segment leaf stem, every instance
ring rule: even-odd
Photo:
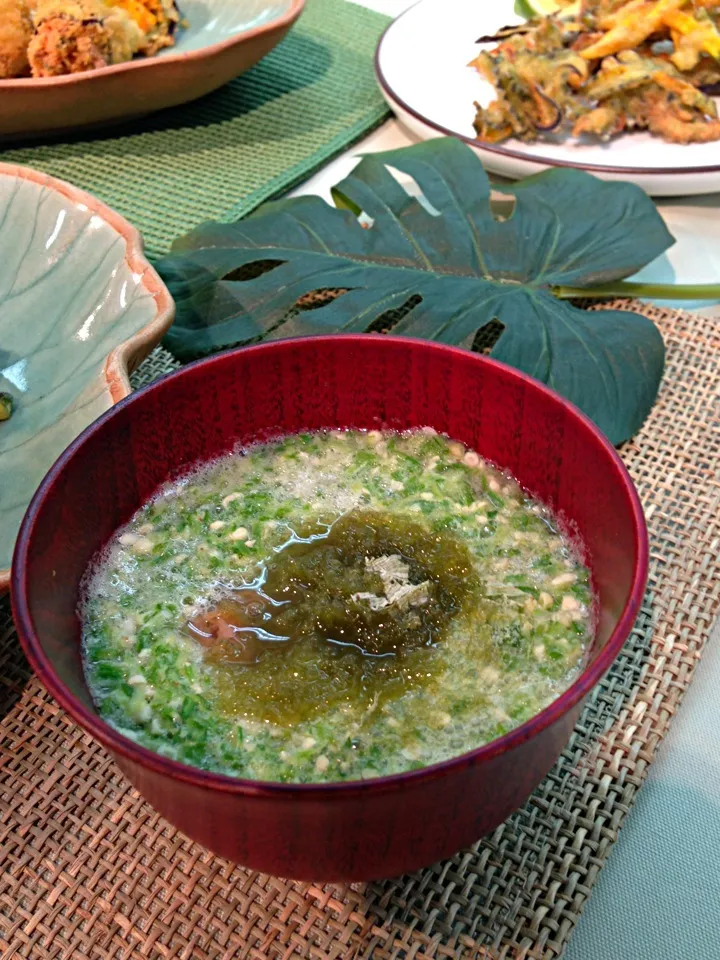
[[[720,300],[720,284],[659,284],[623,281],[583,288],[556,286],[551,288],[551,292],[560,299],[583,298],[630,297],[663,300]]]

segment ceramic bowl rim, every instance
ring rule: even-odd
[[[141,276],[143,285],[155,301],[155,314],[151,321],[133,335],[113,348],[105,358],[103,368],[106,389],[110,399],[111,407],[132,393],[129,377],[133,363],[149,353],[171,326],[175,313],[174,301],[167,287],[145,256],[143,240],[140,232],[119,214],[95,197],[69,183],[29,167],[0,162],[0,177],[10,177],[35,183],[42,187],[52,189],[72,204],[83,204],[104,220],[125,242],[125,263],[132,272]],[[10,586],[11,570],[0,569],[0,595]]]
[[[623,462],[605,435],[578,408],[535,379],[496,360],[455,347],[417,339],[375,334],[337,334],[272,341],[221,352],[197,361],[167,375],[136,392],[106,412],[77,437],[55,463],[35,493],[23,521],[15,547],[11,593],[13,614],[23,649],[40,681],[73,719],[113,754],[168,778],[226,794],[281,800],[319,800],[398,791],[409,785],[440,778],[505,753],[536,736],[564,716],[588,694],[616,659],[637,617],[644,594],[648,571],[648,534],[638,493]],[[201,770],[160,755],[122,735],[81,702],[58,678],[51,659],[45,654],[35,632],[27,600],[27,555],[33,539],[33,528],[45,498],[72,456],[113,417],[171,378],[180,378],[241,354],[248,356],[294,345],[300,348],[310,343],[340,341],[365,344],[372,337],[381,351],[384,343],[407,343],[439,355],[470,357],[478,365],[499,369],[504,376],[545,394],[564,409],[571,418],[580,420],[609,455],[618,483],[630,504],[637,559],[634,567],[628,599],[605,646],[568,689],[543,710],[512,731],[480,747],[424,768],[367,780],[304,784],[243,779]]]
[[[140,57],[123,63],[115,64],[83,72],[52,77],[31,77],[13,78],[0,80],[0,96],[14,90],[43,89],[47,90],[77,84],[89,85],[109,76],[149,69],[160,66],[199,61],[216,56],[235,46],[242,44],[292,24],[302,12],[305,5],[305,0],[291,0],[287,11],[264,23],[249,29],[241,30],[227,38],[190,51],[180,51],[151,56]]]

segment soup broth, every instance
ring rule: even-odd
[[[301,434],[241,450],[166,486],[116,535],[87,578],[82,610],[84,663],[88,684],[101,715],[118,730],[153,750],[198,767],[240,777],[291,782],[337,781],[393,774],[448,759],[494,739],[538,713],[573,682],[592,637],[589,574],[547,510],[472,451],[427,429],[404,433],[341,431]]]

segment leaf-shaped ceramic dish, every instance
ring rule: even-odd
[[[284,36],[304,8],[304,0],[179,0],[179,6],[187,24],[178,33],[176,45],[152,57],[137,58],[129,62],[73,75],[47,78],[0,80],[0,136],[9,137],[62,131],[132,118],[191,101],[211,92],[243,73],[265,56]]]
[[[140,234],[118,215],[87,193],[30,169],[0,163],[0,390],[12,396],[15,409],[10,419],[0,423],[0,591],[7,588],[12,551],[22,516],[39,482],[62,450],[95,418],[130,392],[129,374],[163,336],[174,319],[174,304],[165,286],[144,257]]]

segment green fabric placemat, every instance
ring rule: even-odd
[[[44,144],[5,149],[0,155],[3,161],[27,165],[66,180],[100,197],[142,231],[150,258],[165,254],[172,240],[206,219],[230,220],[246,214],[269,198],[284,193],[379,124],[388,113],[373,74],[373,52],[388,19],[345,0],[307,0],[305,11],[284,41],[251,71],[202,100],[111,129]]]

